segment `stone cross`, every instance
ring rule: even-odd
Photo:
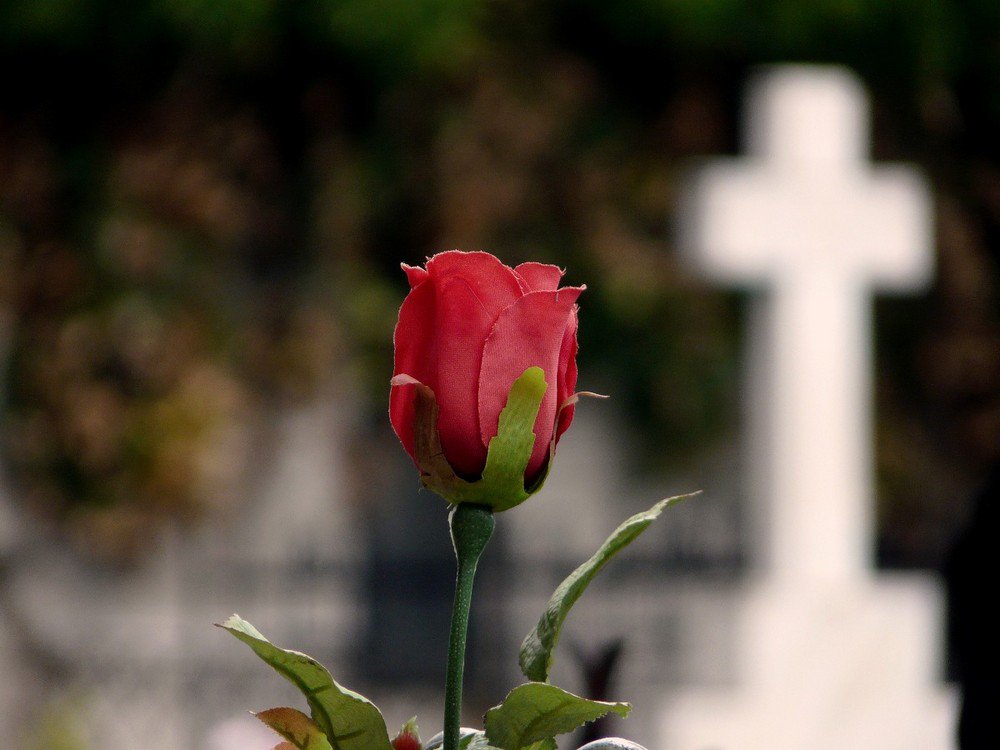
[[[734,687],[722,689],[692,687],[667,698],[660,746],[686,750],[842,750],[849,747],[888,750],[942,750],[951,745],[953,701],[940,682],[941,598],[933,580],[924,574],[876,574],[871,563],[871,299],[874,291],[912,289],[929,280],[932,268],[929,192],[915,171],[899,166],[871,166],[866,163],[866,103],[859,82],[840,68],[788,66],[768,70],[749,92],[747,158],[718,160],[700,172],[682,216],[682,246],[706,275],[727,284],[757,288],[749,320],[750,368],[747,392],[750,487],[760,569],[733,597]]]
[[[787,65],[760,77],[749,95],[745,159],[720,159],[701,170],[683,205],[681,246],[706,276],[732,286],[760,288],[750,314],[749,391],[743,396],[748,408],[750,489],[759,563],[770,577],[857,578],[870,570],[872,512],[871,441],[871,297],[876,290],[916,290],[930,278],[933,263],[930,197],[917,172],[904,166],[873,166],[866,162],[868,118],[866,98],[859,82],[843,69]]]

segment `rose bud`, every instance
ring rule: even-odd
[[[409,720],[404,724],[399,733],[391,742],[393,750],[421,750],[422,746],[419,737],[419,732],[416,723],[416,717]]]
[[[402,265],[412,287],[400,310],[394,336],[395,362],[390,399],[390,417],[394,430],[421,473],[421,482],[453,503],[470,502],[490,506],[495,512],[515,506],[541,487],[559,438],[572,422],[576,397],[577,299],[585,286],[558,288],[563,271],[555,266],[528,262],[511,269],[489,253],[449,251],[431,257],[424,268]]]

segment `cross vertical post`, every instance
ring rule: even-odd
[[[751,503],[756,562],[769,576],[815,579],[865,577],[870,569],[873,523],[871,298],[876,290],[918,289],[931,275],[932,239],[929,191],[915,171],[899,166],[867,165],[867,105],[861,85],[843,70],[790,66],[762,75],[748,97],[746,158],[717,160],[701,170],[683,208],[681,247],[706,277],[757,292],[751,306],[749,368],[746,389]]]

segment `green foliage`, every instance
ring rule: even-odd
[[[538,682],[546,682],[553,659],[553,653],[566,617],[572,607],[599,572],[616,554],[633,541],[669,506],[692,496],[689,494],[663,499],[648,510],[630,517],[613,532],[593,556],[571,573],[557,588],[546,607],[534,630],[529,633],[522,644],[519,659],[522,671],[528,679]]]
[[[555,737],[612,712],[626,718],[632,707],[627,703],[588,700],[545,682],[559,633],[568,611],[607,562],[642,533],[667,507],[691,495],[666,498],[646,511],[630,517],[614,531],[594,555],[559,585],[538,625],[521,646],[521,668],[532,682],[515,687],[501,704],[489,710],[484,717],[485,731],[457,728],[457,750],[556,750]],[[235,614],[220,626],[251,647],[257,655],[300,689],[312,709],[312,718],[292,708],[275,708],[256,715],[300,750],[392,750],[383,718],[371,701],[338,685],[323,666],[305,654],[276,647],[247,622]],[[450,521],[459,569],[453,627],[464,609],[466,619],[471,588],[463,589],[463,578],[471,582],[475,564],[493,530],[493,513],[480,505],[458,503],[452,511]],[[449,654],[449,669],[458,664],[457,682],[450,673],[447,706],[461,706],[461,670],[464,663],[464,622],[458,626],[463,642],[451,641],[459,658]],[[445,739],[442,732],[425,743],[424,750],[440,750]],[[405,724],[401,733],[417,734],[415,717]],[[520,380],[537,384],[538,377],[531,367]],[[522,417],[533,419],[537,405]],[[449,727],[449,709],[445,712],[445,724]],[[545,392],[543,378],[538,397]],[[450,687],[458,685],[458,691],[452,695]],[[457,726],[457,711],[451,716]]]
[[[305,654],[276,647],[249,623],[234,614],[220,626],[248,645],[257,655],[298,688],[306,698],[312,713],[312,720],[327,738],[333,750],[392,750],[383,716],[377,708],[366,698],[337,684],[323,666]],[[297,723],[292,719],[290,726],[296,730],[301,729],[301,722]],[[288,714],[279,714],[283,720],[290,721]],[[322,750],[317,744],[309,750]]]
[[[796,0],[764,0],[750,5],[733,0],[630,0],[614,4],[587,2],[590,11],[607,23],[616,37],[645,42],[671,38],[686,55],[714,56],[723,50],[760,61],[806,59],[843,61],[870,72],[909,69],[939,75],[952,73],[962,60],[962,39],[969,31],[962,28],[963,16],[973,15],[968,7],[963,10],[947,0],[906,0],[889,4],[875,0],[822,0],[805,4]],[[893,60],[879,49],[879,41],[897,55]],[[866,53],[870,60],[860,59]]]
[[[597,719],[612,711],[623,718],[627,716],[632,707],[627,703],[594,701],[579,697],[547,683],[532,682],[514,688],[500,705],[489,710],[485,717],[485,732],[490,744],[502,750],[520,750],[563,733],[569,732],[586,723]]]
[[[48,2],[41,1],[15,2],[0,3],[0,34],[14,36],[14,31],[20,36],[40,38],[71,40],[87,29],[86,15],[91,4],[88,0],[52,0]]]
[[[156,5],[154,11],[162,14],[163,20],[178,33],[199,43],[221,44],[240,56],[252,51],[254,47],[268,41],[273,28],[280,23],[277,11],[280,0],[166,0]]]
[[[935,326],[908,318],[907,347],[893,347],[880,370],[881,429],[902,439],[919,429],[904,459],[880,449],[881,471],[916,475],[932,462],[939,426],[926,415],[949,412],[957,441],[983,441],[977,415],[958,415],[949,405],[974,403],[981,386],[949,376],[915,352],[940,350],[939,363],[965,356],[963,346],[996,326],[995,255],[989,240],[1000,226],[992,204],[1000,110],[1000,57],[995,40],[1000,4],[991,0],[760,0],[640,0],[527,3],[520,0],[0,0],[0,55],[9,74],[0,82],[0,225],[0,300],[13,324],[4,439],[18,493],[93,553],[128,558],[165,518],[192,520],[217,500],[203,466],[239,468],[240,456],[203,461],[216,427],[254,418],[255,398],[306,394],[324,378],[346,377],[372,415],[383,413],[394,309],[404,290],[397,276],[400,247],[412,262],[445,247],[483,247],[508,259],[558,262],[589,287],[580,329],[582,386],[613,393],[640,441],[629,468],[663,470],[732,438],[737,418],[740,300],[687,278],[671,247],[673,213],[687,159],[738,148],[740,84],[756,64],[780,61],[831,62],[855,67],[873,92],[875,158],[918,161],[953,204],[940,236],[943,278],[984,278],[983,284],[941,285],[919,306]],[[897,494],[909,528],[892,540],[894,549],[938,549],[950,530],[919,480]],[[199,407],[226,403],[232,393],[233,415]],[[334,365],[316,347],[335,340]],[[910,367],[913,383],[898,383],[891,374]],[[985,342],[972,356],[989,358]]]
[[[396,73],[404,67],[431,73],[454,73],[477,56],[485,41],[480,25],[486,3],[482,0],[325,0],[316,14],[325,21],[331,38],[365,60],[373,68],[381,73]]]

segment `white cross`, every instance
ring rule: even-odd
[[[870,166],[867,162],[867,101],[860,83],[844,69],[798,66],[776,68],[759,77],[748,98],[747,158],[712,162],[698,174],[681,214],[681,245],[707,276],[735,286],[763,288],[751,305],[749,390],[743,395],[749,410],[751,492],[763,568],[772,576],[817,579],[864,576],[870,567],[872,514],[871,437],[871,300],[874,289],[901,290],[917,288],[930,278],[933,263],[930,196],[917,172],[901,166]]]

